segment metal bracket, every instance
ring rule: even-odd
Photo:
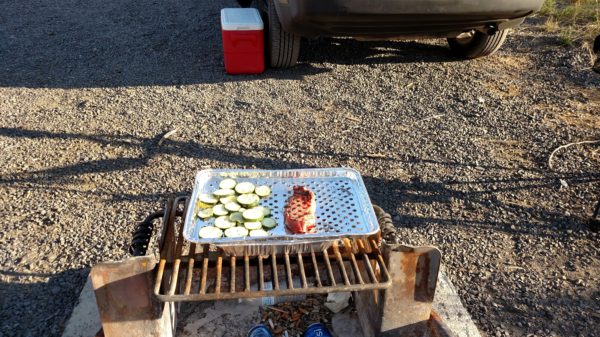
[[[122,261],[103,263],[97,265],[92,268],[90,274],[94,289],[104,335],[106,337],[174,337],[175,321],[174,303],[160,303],[152,297],[153,272],[156,262],[154,256],[143,256],[130,258]]]
[[[359,317],[364,336],[371,337],[453,336],[452,332],[445,327],[439,318],[432,311],[432,307],[441,259],[441,255],[438,249],[434,247],[414,247],[403,245],[384,245],[384,256],[388,270],[392,278],[392,286],[386,290],[358,292],[354,293],[357,311],[361,313]]]

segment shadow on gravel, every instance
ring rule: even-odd
[[[368,189],[371,200],[385,209],[394,210],[399,204],[409,208],[412,204],[438,205],[441,209],[430,213],[439,214],[449,213],[449,216],[438,216],[397,214],[394,222],[396,226],[403,227],[451,226],[476,227],[515,234],[524,233],[532,233],[538,236],[555,236],[557,232],[564,232],[568,230],[585,230],[585,220],[572,216],[567,216],[562,212],[549,210],[540,205],[511,201],[504,198],[508,194],[519,191],[546,190],[556,190],[560,179],[567,181],[569,185],[590,184],[600,181],[600,174],[566,174],[539,178],[521,178],[468,181],[459,181],[451,180],[436,182],[425,182],[416,177],[408,182],[363,176]],[[516,221],[497,221],[495,214],[515,214]]]
[[[301,61],[312,62],[325,62],[337,64],[376,64],[411,63],[426,62],[424,63],[456,62],[461,60],[451,54],[449,48],[445,46],[408,41],[360,41],[349,38],[322,38],[320,39],[303,41],[301,56]]]
[[[0,330],[0,335],[5,336],[59,336],[62,332],[65,322],[57,324],[57,320],[61,320],[65,317],[69,317],[90,269],[80,268],[78,269],[71,269],[55,274],[23,273],[0,270],[0,274],[3,280],[9,279],[10,281],[0,281]],[[32,277],[40,280],[32,281]],[[48,327],[52,328],[48,332]]]
[[[261,75],[243,76],[225,75],[223,64],[219,14],[220,8],[237,6],[234,1],[209,1],[183,0],[174,2],[147,0],[136,1],[94,0],[82,2],[69,0],[33,3],[25,1],[0,2],[0,56],[0,87],[57,88],[111,87],[128,86],[162,86],[259,80],[267,78],[294,80],[331,70],[327,68],[316,67],[308,62],[326,62],[344,64],[366,63],[445,62],[454,60],[445,47],[416,43],[383,41],[361,42],[348,39],[322,39],[305,42],[300,65],[291,69],[270,69]]]
[[[391,180],[370,176],[367,171],[362,173],[373,202],[389,210],[396,210],[399,204],[408,207],[413,204],[433,205],[451,211],[452,216],[442,217],[419,216],[398,214],[397,225],[404,226],[450,225],[457,226],[477,226],[509,232],[527,232],[528,228],[536,224],[536,231],[550,235],[553,229],[577,229],[584,221],[525,202],[511,201],[504,197],[514,192],[544,189],[551,190],[556,189],[562,179],[570,185],[587,184],[600,181],[600,173],[557,174],[536,170],[537,175],[544,173],[544,177],[465,180],[449,179],[437,182],[423,181],[416,177],[409,181]],[[79,139],[107,145],[127,147],[143,152],[138,157],[126,158],[102,159],[76,163],[71,165],[0,177],[0,184],[22,185],[26,189],[47,188],[50,183],[53,189],[82,193],[105,195],[110,194],[111,200],[155,200],[168,197],[165,193],[133,195],[93,191],[74,191],[55,184],[77,181],[81,175],[92,173],[115,172],[133,170],[150,165],[151,160],[161,155],[175,155],[181,157],[216,161],[240,167],[254,166],[262,169],[304,168],[311,167],[288,159],[290,153],[294,159],[300,153],[307,157],[328,158],[341,162],[349,158],[364,158],[375,161],[391,161],[440,167],[473,166],[473,164],[427,160],[414,157],[404,158],[380,158],[358,153],[340,153],[329,151],[311,151],[300,149],[291,150],[273,147],[249,148],[241,146],[220,146],[170,139],[160,144],[161,135],[152,138],[134,137],[123,137],[101,134],[91,135],[8,128],[0,128],[0,136],[19,138]],[[523,219],[516,222],[502,222],[489,215],[499,212],[530,215],[530,219]],[[488,213],[477,216],[461,215],[462,211],[469,211],[482,210]],[[516,169],[497,166],[489,166],[483,168],[510,172]],[[438,215],[446,212],[431,212]]]
[[[91,135],[68,133],[62,133],[14,128],[0,128],[0,136],[15,138],[42,139],[61,139],[68,140],[73,139],[84,140],[106,145],[134,148],[143,151],[142,156],[92,160],[65,166],[6,176],[0,176],[0,184],[34,183],[44,186],[50,183],[73,183],[81,175],[92,173],[101,173],[133,170],[149,165],[151,160],[161,155],[166,154],[199,159],[207,159],[220,162],[233,164],[241,167],[252,165],[262,168],[299,168],[308,166],[271,158],[259,158],[248,155],[243,155],[241,150],[228,149],[224,147],[197,143],[192,141],[181,141],[170,139],[160,144],[162,134],[152,138],[132,137],[123,137],[102,134],[96,135]],[[113,199],[147,199],[154,198],[154,196],[134,196],[126,195],[113,195]],[[56,190],[73,191],[56,186]],[[257,151],[257,149],[247,149],[247,153]],[[36,186],[27,186],[28,190]]]
[[[248,81],[270,78],[290,81],[330,70],[325,68],[318,68],[305,64],[290,70],[269,70],[262,75],[248,76],[231,76],[225,74],[223,64],[219,12],[222,7],[237,7],[236,1],[201,1],[193,0],[169,1],[142,0],[138,1],[102,0],[81,1],[67,0],[34,3],[19,1],[5,1],[0,4],[0,87],[57,88],[67,88],[170,85]]]

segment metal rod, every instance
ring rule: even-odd
[[[372,251],[379,253],[380,253],[379,247],[378,246],[376,242],[373,238],[370,238],[369,241]]]
[[[342,239],[343,248],[343,252],[346,254],[349,254],[353,252],[351,241],[347,238],[343,238],[345,239]]]
[[[264,290],[264,275],[263,258],[260,254],[258,257],[259,281],[259,289],[260,291]]]
[[[363,278],[357,263],[356,258],[354,254],[354,250],[351,241],[346,238],[342,240],[345,255],[350,258],[352,271],[359,283],[360,284],[364,284]]]
[[[277,270],[276,257],[275,252],[273,252],[271,256],[272,267],[272,271],[273,285],[275,290],[279,290],[280,289],[279,285],[278,274]]]
[[[173,198],[169,196],[163,220],[163,227],[166,231],[160,247],[160,257],[159,266],[157,272],[154,294],[159,294],[163,281],[166,262],[172,260],[172,246],[175,234],[175,227],[174,222],[176,214],[177,203],[179,199],[173,200]]]
[[[311,257],[314,269],[315,277],[317,284],[318,287],[322,287],[322,283],[320,277],[319,270],[315,254],[314,249],[313,251],[311,247]]]
[[[359,252],[362,254],[363,259],[363,263],[365,266],[367,270],[368,275],[372,283],[378,282],[377,278],[374,271],[369,258],[367,254],[368,253],[366,247],[365,242],[361,239],[356,240]]]
[[[183,242],[184,244],[183,236],[183,232],[182,228],[179,228],[179,232],[177,236],[175,252],[175,257],[176,259],[180,259],[182,254]],[[171,213],[173,226],[175,222],[175,217],[177,214],[177,209],[179,205],[182,201],[185,203],[183,213],[185,214],[187,210],[188,206],[187,198],[181,197],[175,199],[175,207],[174,212]]]
[[[377,256],[378,261],[381,269],[386,277],[386,281],[390,281],[391,280],[391,276],[390,276],[387,268],[383,259],[383,257],[374,239],[371,238],[370,241],[371,245],[373,246],[375,251],[378,253]]]
[[[221,252],[219,252],[216,259],[216,277],[215,292],[216,294],[220,294],[221,290],[222,274],[222,263],[223,257]]]
[[[158,298],[163,301],[199,301],[222,300],[244,298],[252,298],[269,297],[286,296],[312,293],[313,294],[318,294],[338,292],[342,292],[361,291],[375,289],[386,289],[391,285],[391,281],[387,282],[377,283],[368,287],[359,284],[345,285],[341,284],[337,286],[325,287],[320,288],[316,287],[309,288],[309,290],[302,288],[262,291],[242,292],[234,293],[226,292],[219,294],[214,293],[190,295],[176,295],[172,296],[164,295],[157,295]]]
[[[159,266],[158,266],[156,279],[154,291],[155,294],[159,294],[165,268],[166,263],[166,259],[161,259],[159,262]]]
[[[232,255],[230,259],[231,272],[230,281],[230,293],[235,293],[236,289],[236,256],[234,256]]]
[[[180,227],[176,243],[175,252],[175,260],[173,264],[169,294],[174,295],[176,289],[178,284],[179,278],[179,271],[183,246],[183,231]],[[170,213],[173,217],[173,225],[174,223],[174,218],[177,213],[177,209],[180,202],[183,201],[185,202],[183,212],[183,214],[186,214],[189,203],[187,202],[187,198],[183,197],[180,197],[175,200],[175,207],[174,212]]]
[[[207,245],[203,245],[202,267],[201,278],[201,280],[199,292],[201,294],[205,294],[206,290],[206,283],[208,271],[209,253],[209,246]]]
[[[366,251],[365,245],[362,239],[357,239],[356,241],[358,249],[359,252],[363,253],[367,252]]]
[[[302,284],[303,289],[304,288],[308,288],[308,286],[304,268],[303,258],[301,253],[297,253],[298,266],[299,266]]]
[[[364,282],[354,254],[352,253],[350,253],[350,257],[352,265],[354,269],[354,273],[355,275],[358,280],[359,284],[364,284]]]
[[[333,248],[334,254],[336,258],[341,272],[343,277],[344,282],[346,285],[350,285],[350,282],[347,274],[339,248],[337,242],[333,243]]]
[[[291,272],[291,268],[290,263],[289,256],[288,252],[285,252],[284,255],[284,259],[286,271],[287,279],[287,285],[288,289],[294,289],[292,276]]]
[[[363,258],[363,262],[366,267],[368,274],[372,283],[374,283],[378,282],[374,271],[372,267],[371,262],[367,254],[365,253],[362,254]]]
[[[250,272],[249,261],[249,257],[246,253],[244,256],[244,267],[245,283],[245,287],[244,291],[250,291]]]
[[[176,287],[178,282],[178,278],[179,268],[181,260],[178,257],[174,262],[172,268],[172,272],[171,276],[170,281],[169,295],[174,295]]]
[[[330,282],[330,286],[336,286],[336,282],[331,265],[329,257],[329,255],[326,249],[322,251],[324,258]]]
[[[193,274],[194,262],[195,262],[194,255],[195,257],[196,244],[192,243],[190,247],[189,257],[190,255],[190,257],[188,261],[188,266],[186,276],[186,280],[184,288],[184,293],[185,295],[189,295],[191,288]]]
[[[171,246],[175,238],[175,226],[174,222],[176,215],[179,198],[174,201],[170,196],[166,209],[164,218],[163,225],[166,230],[165,236],[163,239],[162,246],[160,249],[160,255],[161,259],[166,259],[170,260],[171,256],[169,256],[172,252]]]

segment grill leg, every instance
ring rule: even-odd
[[[452,336],[432,310],[432,306],[440,264],[441,256],[439,250],[433,247],[413,247],[402,245],[384,246],[384,255],[387,267],[392,279],[392,286],[384,291],[366,291],[354,293],[357,311],[364,314],[359,315],[361,326],[365,337],[394,337],[405,336],[409,337],[438,336]]]
[[[172,303],[161,303],[153,299],[152,290],[153,269],[156,264],[154,257],[150,256],[130,258],[119,262],[102,263],[93,267],[90,273],[105,337],[173,337],[175,328],[174,319],[174,309]]]

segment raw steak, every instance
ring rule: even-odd
[[[316,220],[315,215],[316,205],[315,194],[304,186],[293,186],[294,191],[292,196],[288,199],[284,214],[286,228],[291,232],[295,234],[314,233],[316,232],[315,224]]]

